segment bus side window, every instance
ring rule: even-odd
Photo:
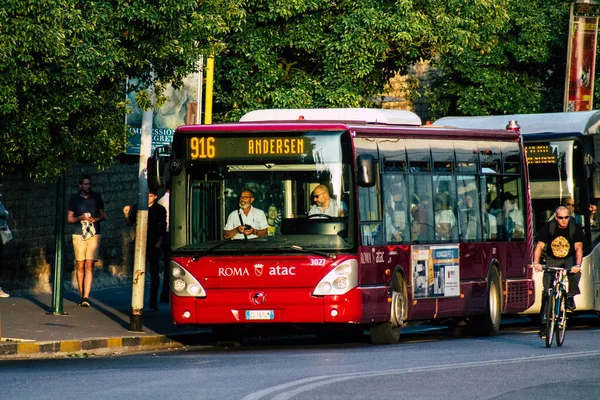
[[[359,202],[360,222],[362,242],[363,245],[374,245],[383,244],[385,236],[380,209],[378,195],[380,189],[376,186],[372,187],[359,187]]]

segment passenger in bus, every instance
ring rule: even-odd
[[[239,200],[239,209],[231,212],[228,217],[223,234],[225,239],[252,239],[261,236],[267,236],[268,223],[265,214],[262,210],[252,207],[254,199],[254,192],[248,188],[242,190]]]
[[[563,205],[566,207],[569,212],[570,216],[574,219],[577,224],[582,227],[582,228],[586,226],[583,216],[584,215],[578,214],[575,211],[575,202],[574,198],[568,198],[564,200]]]
[[[405,201],[405,197],[404,192],[402,188],[399,184],[395,184],[390,187],[391,197],[391,204],[388,206],[391,207],[393,224],[400,234],[401,236],[405,237],[407,232],[407,205]]]
[[[456,218],[449,203],[449,196],[445,193],[438,193],[435,197],[434,205],[435,209],[435,231],[437,240],[446,240],[455,239],[454,233],[456,225]]]
[[[592,203],[589,207],[589,217],[590,227],[593,229],[597,228],[596,215],[597,210],[597,206],[593,204]]]
[[[536,244],[533,261],[533,266],[536,271],[541,271],[540,259],[546,247],[546,266],[561,267],[569,269],[567,276],[569,283],[567,297],[565,304],[566,308],[571,311],[575,309],[574,296],[580,294],[579,285],[581,274],[581,265],[583,257],[583,243],[584,235],[581,226],[577,225],[571,217],[566,207],[560,205],[555,212],[555,218],[544,225],[538,233],[535,239]],[[545,270],[543,278],[543,285],[541,310],[541,315],[543,319],[548,290],[554,276],[554,272]],[[541,337],[545,336],[545,321],[543,321],[542,326],[539,333]]]
[[[481,238],[481,227],[480,223],[479,210],[474,199],[477,198],[474,193],[465,193],[465,202],[464,207],[461,207],[461,230],[465,240],[476,240]]]
[[[491,211],[491,205],[492,203],[490,194],[488,193],[486,197],[485,204],[486,211],[484,214],[485,219],[484,224],[484,235],[485,239],[492,240],[497,238],[497,220],[495,215]]]
[[[268,236],[277,236],[281,235],[280,228],[280,224],[281,218],[279,214],[278,207],[273,204],[271,204],[268,209],[267,214],[267,220],[268,226],[267,228]]]
[[[398,242],[402,242],[404,238],[402,234],[395,225],[394,221],[395,211],[389,204],[386,208],[385,221],[386,243]]]
[[[517,197],[507,191],[503,196],[503,208],[502,215],[507,238],[518,239],[524,238],[524,226],[523,215],[516,203]]]
[[[431,204],[427,193],[422,193],[420,198],[416,193],[412,195],[411,214],[412,218],[411,225],[411,241],[427,241],[432,240],[434,235],[432,219],[432,210],[430,210]]]
[[[314,216],[318,218],[318,216],[340,217],[346,215],[346,207],[343,202],[339,202],[330,197],[329,188],[325,185],[321,184],[315,188],[312,194],[312,199],[315,203],[310,209],[308,213],[309,217]]]

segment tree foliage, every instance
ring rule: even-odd
[[[259,0],[245,3],[246,19],[239,32],[227,36],[225,49],[216,60],[215,110],[221,119],[236,120],[247,111],[261,108],[356,107],[372,105],[382,88],[397,71],[405,71],[416,59],[429,56],[428,32],[429,26],[423,13],[409,0],[390,1],[372,0],[357,1],[351,0]]]
[[[0,171],[23,169],[38,181],[52,180],[73,163],[94,164],[101,168],[109,166],[124,150],[129,134],[124,124],[127,107],[125,100],[127,77],[138,77],[139,86],[129,89],[140,90],[154,79],[177,83],[194,68],[199,56],[219,46],[216,36],[234,28],[243,18],[235,1],[217,0],[203,3],[187,0],[119,1],[59,0],[5,0],[0,7],[0,143]]]
[[[481,115],[561,111],[565,72],[569,10],[568,4],[562,1],[533,0],[432,0],[426,3],[427,14],[434,17],[432,25],[436,46],[432,65],[439,73],[426,93],[434,115]]]
[[[377,106],[386,84],[397,73],[405,73],[417,60],[431,60],[437,74],[426,96],[434,115],[472,115],[542,111],[560,109],[564,76],[569,4],[556,0],[208,0],[98,0],[5,0],[0,7],[0,138],[0,172],[23,168],[39,181],[51,180],[75,162],[107,167],[124,149],[129,134],[123,123],[127,109],[125,93],[130,90],[141,91],[155,82],[159,94],[163,83],[181,84],[182,78],[195,70],[199,55],[215,54],[215,121],[236,120],[247,111],[262,108],[352,107]],[[128,76],[137,78],[134,87],[125,88]],[[139,96],[142,107],[151,105],[148,97]]]
[[[227,37],[225,50],[217,59],[216,70],[217,84],[215,109],[223,119],[235,120],[246,111],[259,108],[369,106],[382,93],[389,78],[398,72],[402,73],[420,59],[430,59],[437,74],[432,80],[433,86],[425,94],[433,114],[438,116],[447,114],[470,115],[543,111],[561,108],[568,21],[568,4],[555,0],[408,0],[387,1],[261,0],[244,4],[247,17],[240,31]]]

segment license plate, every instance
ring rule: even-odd
[[[246,320],[270,320],[274,319],[274,311],[272,310],[246,310],[245,314],[246,318]]]

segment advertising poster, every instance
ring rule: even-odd
[[[592,110],[593,106],[594,77],[595,69],[596,43],[598,19],[598,6],[591,4],[580,4],[576,3],[572,5],[569,37],[564,111],[581,111]]]
[[[412,274],[413,278],[413,298],[426,298],[455,297],[460,295],[459,250],[457,246],[413,246]]]
[[[199,97],[198,83],[200,78],[200,74],[196,73],[190,75],[184,79],[183,88],[175,90],[170,84],[165,88],[164,94],[168,99],[164,105],[154,111],[152,134],[152,152],[157,147],[170,144],[176,128],[182,125],[197,124]],[[130,144],[126,150],[126,154],[139,155],[143,111],[139,108],[135,99],[135,93],[131,92],[126,96],[130,100],[133,111],[126,118],[126,123],[134,134],[130,139]]]

